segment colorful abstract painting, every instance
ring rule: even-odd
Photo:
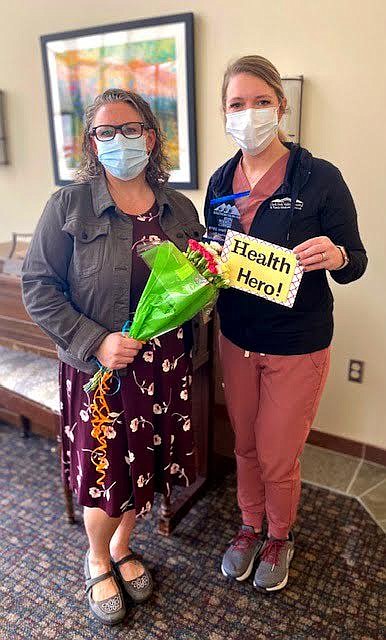
[[[121,88],[134,90],[147,100],[158,117],[167,139],[167,148],[172,167],[171,183],[186,188],[197,188],[194,93],[193,44],[193,14],[166,17],[42,37],[42,44],[55,175],[58,184],[65,184],[71,181],[79,164],[81,155],[81,141],[85,108],[90,105],[96,96],[108,88]]]

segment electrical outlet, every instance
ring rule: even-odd
[[[363,382],[364,368],[364,362],[359,360],[349,360],[348,376],[348,380],[354,382],[361,383]]]

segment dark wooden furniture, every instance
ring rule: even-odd
[[[5,274],[1,272],[1,260],[0,263],[0,344],[11,348],[15,347],[38,353],[47,357],[56,358],[57,356],[54,343],[34,324],[27,314],[22,303],[20,278],[17,275]]]
[[[188,512],[191,507],[201,496],[205,490],[209,480],[210,474],[209,464],[212,448],[212,432],[211,405],[212,365],[213,325],[211,321],[205,325],[200,320],[194,320],[193,325],[195,336],[195,347],[193,355],[192,416],[192,424],[196,445],[196,462],[197,478],[194,484],[180,492],[180,496],[174,501],[163,497],[159,522],[159,532],[164,535],[169,535],[175,527]]]
[[[208,462],[211,445],[211,433],[209,428],[210,392],[211,376],[212,327],[211,323],[205,325],[195,320],[194,325],[195,338],[193,396],[193,409],[192,424],[195,434],[197,449],[196,461],[197,469],[197,481],[190,487],[178,492],[178,497],[173,500],[163,499],[160,511],[159,530],[162,535],[169,535],[194,503],[202,495],[208,480]],[[53,358],[57,357],[55,345],[28,317],[22,302],[20,278],[16,275],[2,273],[2,267],[5,261],[0,259],[0,344],[10,348],[22,349]],[[0,419],[22,426],[25,437],[32,430],[53,438],[58,435],[59,416],[39,405],[0,386]],[[65,490],[66,507],[69,521],[73,521],[72,497]]]

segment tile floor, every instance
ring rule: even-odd
[[[307,443],[301,459],[303,481],[349,495],[355,496],[362,505],[386,533],[386,467],[357,458],[335,452],[312,445]]]

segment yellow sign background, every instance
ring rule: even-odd
[[[228,231],[221,259],[228,265],[230,282],[233,287],[287,306],[292,306],[301,280],[302,270],[297,263],[296,255],[290,250],[238,232]]]

